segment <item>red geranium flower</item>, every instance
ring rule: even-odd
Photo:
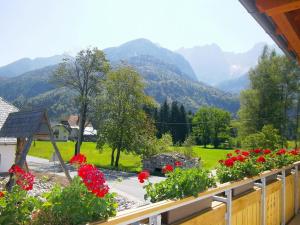
[[[296,149],[294,149],[289,152],[291,155],[298,155],[299,153],[300,152]]]
[[[169,164],[168,164],[164,166],[162,172],[164,173],[168,173],[173,171],[174,170],[172,166]]]
[[[240,154],[241,151],[238,149],[236,149],[235,152],[236,154]]]
[[[15,175],[16,179],[16,184],[18,185],[24,190],[28,191],[33,189],[34,179],[34,175],[28,172],[28,173],[26,172],[21,168],[17,165],[13,165],[9,170],[9,173],[11,173]]]
[[[89,191],[90,191],[98,197],[103,197],[108,193],[109,189],[109,188],[106,184],[105,176],[104,175],[99,169],[94,166],[90,164],[83,164],[78,170],[78,176],[80,176],[81,177],[83,182]]]
[[[227,159],[228,158],[232,157],[232,153],[228,153],[227,155]]]
[[[176,167],[180,167],[183,166],[183,163],[179,161],[176,161],[175,164]]]
[[[266,162],[266,158],[265,160],[264,156],[259,156],[261,157],[258,157],[256,161],[260,163],[262,163]]]
[[[4,197],[5,196],[3,192],[0,191],[0,198]]]
[[[257,154],[261,153],[262,150],[260,149],[256,149],[252,151]]]
[[[141,172],[138,174],[138,179],[140,183],[144,183],[144,181],[148,179],[150,175],[148,171],[145,170]]]
[[[264,152],[263,153],[266,155],[271,153],[271,150],[270,149],[266,149],[262,151]]]
[[[70,164],[79,165],[79,166],[86,163],[87,162],[86,158],[82,153],[81,155],[80,153],[76,155],[71,158],[70,163]]]
[[[230,158],[234,161],[234,162],[238,160],[236,156],[234,156]]]
[[[244,151],[243,150],[242,155],[247,157],[251,154],[247,151]]]
[[[234,160],[231,158],[230,158],[226,160],[225,161],[224,163],[226,167],[232,167],[234,164]]]
[[[242,155],[238,155],[237,158],[238,161],[243,162],[245,161],[245,157]]]
[[[282,149],[278,150],[276,154],[279,155],[283,155],[287,152],[286,151],[285,149]]]

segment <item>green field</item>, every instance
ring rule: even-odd
[[[94,164],[99,167],[106,168],[110,168],[110,159],[111,149],[107,146],[101,153],[96,148],[96,143],[86,142],[82,144],[81,152],[87,156],[88,162]],[[232,152],[232,150],[208,149],[198,146],[194,146],[193,148],[197,156],[202,158],[204,168],[211,169],[217,164],[219,159],[224,158],[227,153]],[[121,153],[120,162],[120,169],[128,171],[136,172],[141,170],[141,161],[140,157],[136,155],[130,154]],[[29,155],[35,156],[47,159],[50,159],[54,151],[52,146],[50,142],[44,141],[36,141],[32,146],[30,150]],[[74,152],[74,142],[58,142],[57,144],[60,151],[64,160],[67,161],[73,156]],[[171,147],[175,150],[181,147]]]

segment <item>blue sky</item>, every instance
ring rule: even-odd
[[[273,43],[269,37],[241,5],[238,0],[115,0],[0,0],[0,66],[24,57],[50,56],[55,54],[74,53],[83,48],[90,46],[95,46],[103,48],[119,45],[127,41],[139,38],[146,38],[167,48],[174,50],[183,47],[190,47],[214,43],[218,44],[225,51],[242,52],[248,50],[257,42]]]

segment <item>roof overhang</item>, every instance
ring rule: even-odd
[[[300,0],[239,0],[241,3],[254,18],[269,35],[282,50],[286,55],[292,59],[297,60],[300,64]]]

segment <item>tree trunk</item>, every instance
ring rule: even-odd
[[[81,145],[83,141],[83,137],[85,126],[86,121],[87,105],[86,103],[82,103],[82,106],[80,111],[79,120],[79,126],[78,139],[76,145],[75,155],[79,154],[80,152]]]
[[[117,154],[115,163],[115,167],[118,168],[120,155],[121,149],[118,148],[117,150]]]
[[[114,164],[114,158],[115,150],[117,149],[113,148],[115,149],[112,149],[111,158],[111,165],[113,168]]]

